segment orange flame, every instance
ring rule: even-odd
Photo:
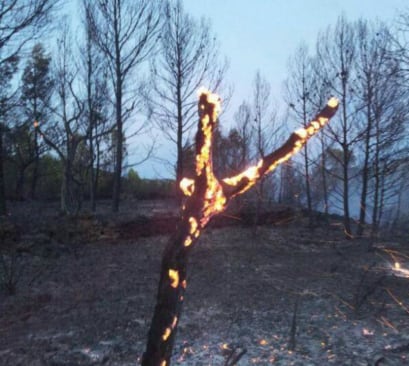
[[[171,281],[171,287],[176,288],[178,287],[179,283],[179,274],[177,270],[169,269],[169,277]]]
[[[203,228],[208,222],[212,216],[224,210],[229,199],[248,190],[264,175],[272,171],[280,164],[288,160],[303,147],[307,140],[315,134],[328,122],[330,117],[334,114],[339,103],[336,98],[331,98],[320,114],[304,128],[296,130],[283,147],[283,153],[273,153],[260,160],[256,165],[248,168],[236,176],[226,178],[220,181],[214,176],[212,162],[212,135],[220,109],[220,98],[203,87],[198,90],[200,100],[199,104],[200,126],[197,137],[200,143],[196,157],[196,180],[184,178],[180,183],[180,187],[186,196],[191,196],[195,191],[195,184],[204,176],[206,184],[201,215],[197,218],[189,217],[189,233],[184,241],[185,248],[191,245],[194,239],[198,237],[200,233],[199,228]],[[224,188],[228,188],[225,193]]]
[[[207,103],[212,106],[212,114],[204,113],[201,117],[200,124],[204,139],[198,155],[196,157],[196,173],[198,177],[204,174],[206,178],[206,188],[203,211],[203,216],[200,221],[200,225],[201,227],[205,226],[212,216],[217,213],[223,211],[227,200],[223,192],[223,190],[219,182],[214,175],[213,171],[211,155],[212,141],[212,133],[220,111],[220,99],[218,95],[214,94],[203,88],[200,88],[199,92],[201,96],[205,96]],[[198,108],[203,111],[206,109],[205,105],[201,104]]]
[[[280,158],[271,162],[271,156],[266,156],[264,160],[260,160],[257,165],[249,168],[243,172],[233,177],[225,178],[223,182],[235,188],[239,184],[243,184],[243,187],[233,195],[237,195],[243,193],[252,187],[262,175],[267,174],[275,169],[279,165],[288,160],[303,147],[307,140],[318,132],[330,119],[324,115],[329,111],[325,111],[323,115],[318,115],[316,120],[311,121],[305,128],[301,128],[295,131],[292,138],[293,148],[286,154]],[[327,104],[327,108],[334,109],[338,108],[339,101],[335,98],[331,98]],[[244,177],[247,181],[243,183],[243,179]],[[333,110],[330,114],[334,114]]]
[[[189,219],[190,227],[190,233],[191,235],[195,233],[198,227],[198,225],[197,221],[194,217],[190,217]]]
[[[189,196],[190,196],[193,194],[194,190],[194,180],[187,178],[183,178],[180,182],[179,184],[180,188],[184,194],[184,195]]]
[[[165,330],[165,332],[162,336],[162,338],[165,342],[168,339],[171,333],[171,328],[167,327]]]
[[[171,334],[171,333],[176,326],[178,319],[178,317],[176,316],[174,316],[173,320],[171,325],[165,329],[164,334],[162,336],[163,341],[167,341],[167,340]]]
[[[191,236],[189,236],[185,239],[184,243],[184,246],[187,247],[191,245],[192,244],[192,240]]]
[[[198,223],[195,217],[189,217],[189,222],[190,226],[189,231],[189,237],[188,235],[184,242],[184,246],[187,247],[191,245],[193,241],[193,238],[197,238],[199,236],[200,232],[198,229]]]
[[[34,128],[37,128],[39,125],[39,123],[36,119],[33,124]]]

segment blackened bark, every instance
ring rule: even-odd
[[[114,175],[113,187],[112,212],[118,212],[119,208],[121,185],[122,166],[123,148],[123,123],[122,114],[123,80],[123,76],[121,60],[121,51],[119,31],[119,18],[121,9],[118,9],[115,5],[114,10],[114,27],[113,27],[115,34],[115,84],[115,102],[116,124],[116,136],[115,134],[116,149]]]
[[[36,190],[38,178],[39,162],[39,157],[40,151],[39,153],[38,134],[38,129],[35,125],[34,128],[34,153],[33,170],[31,182],[30,197],[31,199],[35,199],[36,195]]]
[[[357,229],[357,236],[363,236],[365,226],[367,209],[367,193],[368,189],[369,169],[370,142],[371,137],[372,125],[371,110],[370,112],[371,102],[371,94],[369,91],[368,95],[367,114],[367,123],[365,137],[365,149],[364,164],[362,174],[362,183],[360,203],[360,210],[359,221]]]
[[[154,313],[149,332],[146,350],[142,358],[142,366],[169,366],[170,362],[178,324],[180,320],[184,295],[186,287],[187,259],[199,236],[213,216],[225,210],[230,200],[251,188],[267,173],[272,171],[281,163],[289,159],[295,153],[301,149],[308,139],[321,129],[336,112],[338,105],[337,101],[330,102],[305,129],[293,133],[283,146],[265,157],[256,165],[235,176],[220,181],[213,175],[212,154],[212,136],[217,119],[217,107],[216,96],[203,91],[199,100],[199,115],[200,119],[198,131],[196,137],[196,177],[185,185],[184,192],[188,197],[183,208],[181,218],[174,234],[169,241],[165,249],[162,260],[160,277]]]

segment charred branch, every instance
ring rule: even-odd
[[[142,366],[169,366],[178,323],[180,319],[186,286],[187,260],[189,254],[201,233],[213,216],[225,210],[230,199],[246,191],[256,184],[264,175],[275,169],[278,165],[287,160],[304,146],[306,142],[322,128],[336,112],[339,102],[334,98],[330,99],[326,107],[314,117],[310,123],[292,134],[282,147],[267,155],[254,166],[247,169],[238,175],[220,180],[214,175],[212,157],[212,137],[218,118],[220,107],[220,100],[218,96],[203,89],[200,94],[198,107],[199,113],[199,125],[196,137],[196,156],[195,179],[185,179],[181,180],[181,188],[187,198],[183,206],[182,214],[176,230],[166,246],[162,260],[160,278],[154,313],[148,336],[147,347],[142,360]]]

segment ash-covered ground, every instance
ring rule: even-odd
[[[307,219],[299,215],[290,221],[256,227],[229,227],[206,230],[191,256],[185,304],[179,326],[173,361],[173,365],[224,365],[239,355],[238,365],[409,365],[409,279],[393,271],[394,262],[399,261],[401,268],[409,267],[409,245],[407,237],[345,240],[339,221],[334,220],[309,229]],[[100,235],[75,235],[75,229],[66,235],[50,234],[45,228],[58,225],[58,219],[29,227],[17,241],[18,251],[14,265],[19,276],[14,296],[2,289],[0,295],[0,365],[66,365],[136,365],[143,352],[154,305],[161,255],[167,239],[166,235],[135,239],[104,233]],[[5,252],[6,268],[11,257]]]

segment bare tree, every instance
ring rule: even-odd
[[[12,1],[6,0],[0,0],[0,68],[17,59],[20,52],[30,39],[31,40],[49,23],[50,15],[60,2],[59,0],[16,0]],[[6,214],[6,207],[4,190],[5,182],[4,184],[3,161],[4,156],[3,147],[3,130],[6,128],[4,120],[0,122],[0,215]],[[6,77],[11,78],[14,74],[10,74]],[[11,80],[4,80],[7,83]]]
[[[290,76],[286,82],[286,103],[290,106],[290,110],[298,120],[302,121],[304,127],[308,122],[308,118],[316,108],[313,100],[315,88],[314,62],[312,58],[309,54],[308,49],[305,45],[301,45],[296,51],[294,55],[290,60],[289,67]],[[304,166],[305,188],[310,224],[312,224],[312,210],[313,206],[311,188],[311,174],[310,152],[307,145],[305,144],[303,154]]]
[[[51,107],[55,117],[56,122],[52,124],[48,124],[43,128],[40,123],[38,128],[45,141],[58,155],[61,160],[63,170],[61,192],[61,211],[67,214],[74,214],[79,208],[81,199],[79,187],[83,184],[76,172],[76,164],[80,158],[79,149],[84,145],[87,138],[86,129],[81,122],[81,117],[84,110],[84,104],[80,97],[76,88],[76,84],[78,77],[78,69],[75,63],[71,47],[72,42],[70,38],[68,26],[65,23],[61,33],[61,37],[57,40],[59,51],[55,64],[55,82],[56,94],[55,107]]]
[[[18,59],[15,55],[6,61],[0,62],[0,216],[6,215],[7,213],[5,188],[4,169],[3,165],[6,158],[5,140],[5,136],[8,131],[7,121],[11,110],[15,102],[15,94],[10,93],[11,85],[11,79],[17,69]]]
[[[369,185],[371,178],[377,179],[372,168],[379,169],[378,157],[380,145],[377,141],[380,137],[380,123],[384,126],[382,130],[398,132],[398,123],[392,127],[389,123],[391,115],[387,112],[391,110],[397,113],[401,97],[397,94],[401,91],[396,82],[399,75],[399,64],[390,58],[391,39],[388,29],[382,24],[374,25],[362,20],[356,24],[357,32],[357,79],[356,84],[357,94],[363,104],[359,111],[362,116],[362,153],[363,157],[361,179],[360,211],[357,235],[361,236],[363,234],[368,213],[367,204],[369,193]],[[374,193],[377,197],[379,190],[379,186],[375,181]],[[372,209],[377,212],[377,203]],[[384,132],[383,138],[387,137]],[[386,125],[390,128],[385,129]]]
[[[85,108],[83,117],[87,136],[87,144],[89,152],[89,168],[88,172],[89,180],[89,193],[91,210],[96,211],[96,196],[100,167],[102,138],[107,134],[112,132],[112,126],[108,122],[110,111],[110,105],[106,59],[101,51],[95,42],[94,28],[92,25],[92,13],[94,12],[95,2],[88,0],[83,0],[82,4],[83,10],[83,23],[84,39],[83,43],[80,47],[81,59],[81,74],[86,91],[84,98],[85,102],[84,108]]]
[[[49,117],[49,110],[48,108],[53,91],[53,81],[50,74],[50,69],[51,57],[46,53],[42,44],[38,43],[33,48],[30,57],[27,62],[22,76],[21,101],[23,105],[25,118],[24,123],[32,130],[33,154],[27,157],[22,166],[29,165],[31,159],[33,164],[33,170],[31,179],[30,196],[34,200],[37,185],[40,155],[45,151],[45,144],[40,142],[38,131],[39,120],[44,125],[47,121]],[[24,175],[24,170],[21,170],[22,175]]]
[[[339,177],[342,184],[342,203],[344,214],[344,228],[346,236],[350,237],[352,234],[350,218],[350,185],[351,177],[350,170],[354,146],[360,138],[360,132],[356,127],[354,120],[356,113],[355,99],[352,82],[354,78],[356,63],[356,35],[353,27],[344,17],[340,17],[337,22],[334,28],[329,27],[326,32],[321,34],[317,42],[317,78],[324,81],[331,93],[340,97],[340,105],[341,113],[339,114],[338,123],[328,129],[330,135],[333,143],[341,148],[342,154],[333,156],[338,161],[342,171]]]
[[[336,111],[339,102],[335,99],[331,99],[323,110],[306,127],[296,131],[278,150],[266,155],[255,165],[234,176],[220,180],[214,175],[212,160],[212,135],[218,119],[219,105],[219,98],[215,95],[203,90],[200,96],[198,108],[200,120],[196,137],[196,166],[194,179],[182,179],[181,187],[187,197],[177,229],[170,239],[163,255],[156,304],[148,336],[147,346],[142,361],[142,366],[169,366],[177,328],[180,319],[186,286],[188,256],[195,245],[198,238],[213,216],[224,211],[229,202],[235,197],[250,189],[266,174],[272,171],[281,163],[287,160],[295,153],[300,150],[309,138],[317,133],[328,121]]]
[[[184,11],[182,0],[175,1],[166,1],[162,14],[164,21],[162,29],[158,55],[151,64],[151,75],[150,86],[147,96],[148,103],[151,116],[166,137],[176,145],[176,183],[180,182],[183,175],[183,155],[184,147],[189,137],[189,133],[194,123],[196,100],[196,92],[200,86],[204,84],[208,85],[214,90],[219,90],[228,64],[219,62],[217,39],[212,32],[208,21],[204,19],[197,21]]]
[[[253,131],[251,127],[251,108],[249,104],[243,101],[234,115],[235,128],[240,138],[241,143],[239,147],[239,156],[235,159],[235,163],[237,167],[237,172],[243,169],[250,163],[251,155],[251,142],[253,138]]]
[[[92,13],[90,13],[93,30],[92,32],[99,47],[107,59],[110,80],[112,85],[114,95],[116,156],[114,175],[112,209],[116,213],[119,209],[121,182],[121,177],[123,166],[124,123],[129,119],[136,106],[135,91],[135,76],[134,72],[139,65],[150,57],[155,47],[159,33],[160,17],[160,2],[156,0],[101,0],[96,3]]]
[[[273,109],[273,105],[271,93],[271,85],[263,75],[257,70],[253,83],[252,123],[251,124],[253,131],[253,139],[252,144],[253,156],[257,159],[262,159],[268,151],[270,151],[274,146],[276,142],[272,139],[279,137],[280,130],[281,126],[277,122],[276,110]],[[255,190],[256,196],[254,221],[255,226],[259,220],[261,212],[265,207],[265,203],[267,199],[265,190],[267,181],[266,182],[267,176],[259,181]]]

